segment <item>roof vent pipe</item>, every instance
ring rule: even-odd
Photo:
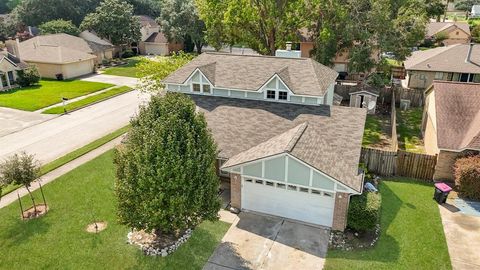
[[[475,43],[470,43],[469,46],[469,48],[466,59],[465,58],[465,63],[471,63],[471,56],[474,44]]]

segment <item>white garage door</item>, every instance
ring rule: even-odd
[[[289,218],[319,225],[331,227],[333,222],[334,202],[334,194],[300,187],[296,186],[266,181],[251,179],[244,179],[242,190],[242,208],[248,210]]]

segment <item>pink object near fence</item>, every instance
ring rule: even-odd
[[[449,192],[453,189],[451,187],[446,184],[442,182],[443,183],[436,183],[434,184],[436,188],[443,192]]]

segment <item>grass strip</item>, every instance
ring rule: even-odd
[[[42,166],[40,170],[40,175],[44,175],[49,172],[62,166],[69,162],[74,160],[101,146],[109,142],[125,133],[130,129],[130,125],[127,125],[90,143],[67,154],[61,157]],[[7,194],[22,186],[18,185],[11,184],[4,187],[2,191],[2,196]]]
[[[117,87],[95,95],[90,96],[80,100],[67,104],[65,107],[66,111],[71,111],[79,109],[98,102],[106,100],[113,97],[133,90],[127,86],[123,86],[121,87]],[[41,113],[46,114],[60,114],[64,113],[64,108],[63,106],[58,106],[46,110]]]

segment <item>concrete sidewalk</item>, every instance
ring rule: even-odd
[[[111,149],[120,143],[123,137],[121,136],[103,145],[80,157],[50,172],[42,176],[40,179],[42,186],[53,181],[59,177],[72,170],[95,158]],[[4,196],[0,200],[0,209],[16,201],[17,201],[17,191],[20,197],[24,196],[28,194],[27,190],[23,187],[22,187],[15,191],[11,192]],[[30,189],[32,191],[39,189],[38,180],[36,180],[32,185]]]

